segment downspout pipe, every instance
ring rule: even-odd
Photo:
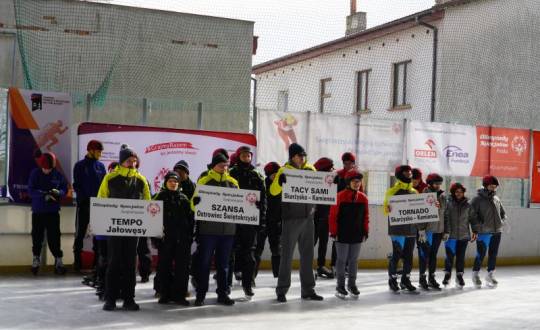
[[[435,122],[436,101],[437,83],[437,75],[438,53],[438,33],[439,31],[437,27],[422,21],[421,16],[417,16],[415,20],[418,25],[426,27],[433,31],[433,52],[432,75],[431,108],[430,118],[430,122]]]

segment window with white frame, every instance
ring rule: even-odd
[[[356,95],[357,99],[356,104],[356,112],[369,111],[368,100],[368,95],[370,70],[366,70],[357,72]]]
[[[289,95],[288,90],[283,90],[278,92],[278,96],[277,109],[279,111],[285,112],[289,111],[289,106],[288,108],[289,100]]]
[[[396,108],[410,105],[408,98],[409,76],[410,76],[409,71],[412,63],[411,60],[393,64],[393,89],[392,108]]]
[[[321,113],[328,112],[330,107],[330,102],[332,94],[332,78],[325,78],[327,79],[322,79],[320,82],[320,108],[319,110]]]

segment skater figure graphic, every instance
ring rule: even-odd
[[[58,121],[46,124],[42,132],[37,137],[37,143],[39,148],[46,147],[46,149],[50,151],[53,146],[59,142],[57,135],[60,135],[67,131],[68,127],[64,127],[64,123],[60,120],[56,120]]]
[[[297,140],[294,128],[298,123],[297,119],[291,114],[286,114],[280,119],[273,122],[277,127],[277,132],[279,136],[282,140],[285,146],[285,149],[288,150],[289,146],[293,143],[297,143]]]

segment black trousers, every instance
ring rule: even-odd
[[[152,269],[151,270],[152,264],[152,259],[151,252],[148,246],[148,237],[139,237],[138,240],[137,250],[138,260],[139,261],[138,265],[139,275],[142,277],[146,277],[150,276]]]
[[[171,239],[166,237],[160,245],[159,252],[158,275],[159,273],[159,291],[162,297],[176,299],[185,298],[188,291],[188,285],[190,269],[191,249],[191,239],[187,238]]]
[[[61,249],[61,244],[60,237],[61,239],[60,224],[60,215],[57,211],[56,213],[32,213],[32,228],[31,232],[33,245],[32,248],[33,256],[40,256],[41,254],[43,243],[45,236],[45,231],[47,234],[47,241],[49,249],[54,257],[57,258],[63,257],[63,252]]]
[[[84,239],[86,235],[89,223],[90,215],[90,199],[77,202],[76,218],[75,237],[73,248],[74,255],[78,258],[79,257],[83,247]]]
[[[122,237],[114,236],[108,238],[108,244],[107,248],[108,258],[108,264],[106,274],[106,284],[105,299],[109,301],[116,301],[119,297],[119,293],[121,290],[122,299],[127,300],[135,298],[136,272],[136,263],[137,247],[138,237]]]
[[[452,272],[452,268],[454,263],[455,258],[455,267],[457,273],[463,273],[465,265],[465,256],[468,243],[468,239],[464,240],[450,239],[445,243],[446,256],[445,263],[445,272],[450,273]]]
[[[393,249],[391,259],[390,257],[388,269],[389,276],[397,276],[397,266],[400,259],[404,260],[403,261],[403,270],[402,277],[409,275],[412,269],[413,253],[415,245],[415,237],[397,236],[391,236]]]
[[[106,274],[108,262],[108,240],[95,240],[97,265],[96,266],[96,282],[98,283],[98,287],[104,288],[105,284]]]
[[[326,262],[327,247],[329,238],[329,227],[328,218],[314,218],[315,225],[314,238],[314,242],[315,246],[318,242],[318,246],[317,263],[318,267],[325,266]]]
[[[242,273],[242,286],[245,288],[252,288],[252,281],[254,277],[256,266],[255,251],[257,244],[258,226],[246,225],[238,225],[235,237],[234,246],[234,253],[230,253],[234,256],[234,269]],[[229,285],[233,280],[229,277]]]
[[[437,263],[437,256],[440,245],[443,237],[443,233],[436,233],[426,232],[427,236],[427,241],[424,243],[420,243],[417,236],[417,246],[419,258],[419,270],[421,275],[425,274],[428,269],[430,275],[435,274]]]
[[[281,244],[280,240],[281,234],[281,220],[268,219],[266,228],[259,230],[257,238],[257,244],[255,250],[255,257],[256,265],[254,277],[256,277],[259,267],[261,260],[262,254],[264,250],[266,240],[268,239],[268,241],[271,253],[271,258],[272,270],[274,277],[277,277],[279,273],[279,267],[281,251]]]

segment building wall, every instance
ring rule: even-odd
[[[486,0],[471,2],[465,5],[448,8],[440,25],[440,53],[438,69],[438,98],[436,114],[436,121],[469,124],[488,124],[505,127],[540,128],[540,113],[538,109],[538,94],[540,88],[540,37],[537,24],[540,20],[540,2],[535,0]]]
[[[289,112],[319,111],[320,79],[332,78],[333,87],[331,101],[331,108],[327,111],[332,113],[351,114],[356,110],[356,72],[371,69],[369,81],[369,107],[372,112],[365,115],[373,118],[429,120],[431,100],[432,32],[424,27],[417,26],[400,32],[395,33],[339,51],[324,55],[311,60],[270,71],[257,75],[258,85],[257,105],[259,109],[277,110],[278,91],[288,90],[289,96]],[[401,61],[412,60],[409,70],[409,98],[412,109],[391,111],[393,64]]]

